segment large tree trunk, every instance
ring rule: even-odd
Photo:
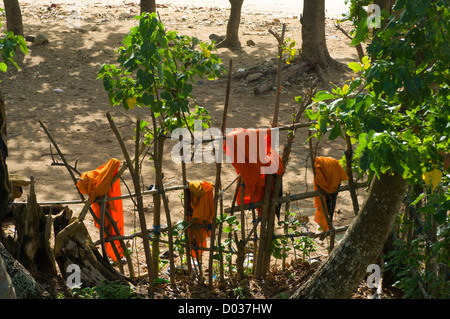
[[[303,13],[301,18],[302,30],[302,49],[301,56],[312,64],[317,64],[321,67],[326,67],[336,62],[331,57],[327,49],[325,33],[325,0],[303,0]]]
[[[140,8],[141,14],[145,12],[152,13],[152,12],[156,12],[156,5],[155,0],[141,0],[140,3]]]
[[[399,174],[392,175],[384,174],[379,179],[375,178],[370,187],[368,196],[362,208],[340,243],[334,250],[324,264],[316,271],[312,277],[290,297],[294,299],[306,298],[315,299],[325,299],[350,298],[367,273],[367,266],[376,262],[389,235],[402,204],[406,191],[407,183]]]
[[[225,39],[217,45],[218,48],[223,47],[234,49],[241,49],[241,44],[239,38],[239,28],[241,17],[241,11],[244,0],[229,0],[231,5],[230,16],[227,25],[227,30]]]
[[[16,295],[15,290],[9,275],[6,270],[6,268],[3,262],[1,255],[0,256],[0,299],[16,299]]]
[[[3,260],[4,266],[6,270],[7,275],[9,275],[10,281],[14,291],[17,299],[33,299],[41,297],[44,291],[44,287],[36,281],[29,271],[12,256],[6,248],[0,242],[0,261]],[[0,299],[2,299],[2,293],[0,292]],[[2,284],[0,283],[0,291],[1,289]],[[2,271],[0,265],[0,273]],[[0,278],[0,282],[3,281]],[[8,289],[11,291],[11,287]],[[2,277],[1,273],[0,277]]]
[[[2,93],[0,91],[0,225],[6,214],[11,195],[11,190],[6,163],[7,151],[7,135],[6,116],[5,105]]]
[[[19,35],[23,36],[23,27],[22,16],[19,3],[18,0],[4,0],[5,14],[6,12],[7,22],[7,29],[8,31],[12,31],[15,35]]]

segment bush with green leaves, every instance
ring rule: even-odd
[[[327,135],[330,140],[340,137],[346,138],[356,145],[353,160],[361,175],[368,174],[369,178],[395,172],[402,175],[416,191],[409,200],[415,206],[420,203],[419,212],[425,229],[434,223],[440,232],[434,231],[432,243],[424,243],[425,237],[421,236],[406,245],[397,245],[398,249],[392,253],[390,266],[397,271],[399,280],[397,285],[412,293],[412,288],[427,290],[427,284],[419,288],[421,280],[427,282],[433,271],[428,266],[430,260],[449,260],[448,247],[449,243],[448,234],[450,199],[450,166],[447,161],[450,154],[450,71],[449,67],[450,51],[448,34],[450,17],[448,0],[423,0],[413,1],[397,0],[393,8],[394,14],[387,18],[371,39],[367,48],[368,56],[360,62],[353,62],[348,65],[357,75],[342,87],[335,86],[331,91],[321,91],[316,94],[314,102],[306,112],[307,118],[317,120],[315,137],[321,138]],[[355,21],[357,41],[362,41],[369,36],[365,22]],[[427,273],[421,271],[424,267],[431,271]],[[449,283],[443,279],[448,291]],[[410,267],[415,275],[411,277]],[[410,249],[415,254],[407,254]]]
[[[14,66],[18,69],[19,67],[15,59],[17,46],[24,54],[28,54],[28,50],[27,45],[24,39],[21,35],[16,35],[11,31],[9,32],[5,32],[4,36],[0,38],[0,54],[1,52],[0,71],[3,72],[7,72],[8,64],[12,64]],[[0,12],[3,12],[4,10],[0,8]],[[1,21],[0,26],[1,28]]]
[[[213,52],[213,45],[201,42],[196,38],[178,34],[176,31],[167,31],[154,13],[136,17],[140,23],[129,31],[123,41],[123,46],[119,48],[118,65],[112,64],[105,64],[101,67],[98,77],[102,79],[104,88],[107,92],[111,105],[121,105],[127,110],[136,107],[146,107],[150,110],[154,123],[153,130],[147,130],[147,137],[150,139],[158,135],[164,135],[168,132],[172,132],[175,128],[187,126],[192,129],[195,119],[204,121],[206,127],[210,116],[205,108],[196,105],[193,93],[194,85],[198,84],[202,79],[214,79],[220,76],[224,71],[221,61]],[[150,123],[141,121],[142,128]]]
[[[111,282],[102,282],[99,286],[80,288],[82,287],[72,287],[72,293],[73,297],[77,299],[136,299],[140,297],[134,292],[132,287],[121,282],[117,281]]]
[[[302,256],[301,255],[302,260],[306,261],[312,253],[316,251],[316,247],[314,242],[309,236],[305,236],[293,237],[300,234],[299,228],[304,227],[304,223],[300,222],[297,217],[297,213],[290,211],[285,212],[286,219],[278,221],[278,225],[284,227],[288,234],[292,236],[288,237],[283,237],[272,241],[271,252],[272,256],[278,259],[286,258],[291,250],[293,250],[294,257],[297,262],[297,252],[301,252]]]

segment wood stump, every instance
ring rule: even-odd
[[[14,257],[28,270],[32,273],[56,276],[56,270],[53,252],[50,246],[50,239],[52,224],[52,215],[46,216],[37,202],[34,190],[34,180],[31,176],[30,194],[25,205],[16,205],[13,209],[13,214],[16,224],[17,238],[17,242],[14,248]]]
[[[76,219],[58,233],[55,240],[54,252],[56,261],[60,269],[62,274],[65,279],[70,275],[66,272],[70,265],[74,264],[80,267],[80,280],[83,287],[88,287],[97,286],[104,282],[110,282],[119,280],[125,283],[129,283],[126,279],[103,259],[97,250],[84,224]]]

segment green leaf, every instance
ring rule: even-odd
[[[327,131],[327,125],[329,122],[329,118],[327,117],[322,116],[321,118],[320,116],[318,123],[320,128],[320,132],[323,134],[325,134]]]
[[[151,106],[153,104],[154,100],[155,100],[153,95],[151,95],[147,92],[143,94],[141,99],[144,105],[149,106]]]
[[[22,36],[20,35],[17,36],[17,37],[20,48],[23,53],[26,54],[28,53],[28,48],[26,42]]]
[[[434,214],[434,220],[440,225],[444,225],[446,223],[447,217],[447,213],[448,213],[446,209],[440,209],[439,211]]]
[[[323,101],[329,99],[334,99],[336,96],[333,94],[325,90],[317,92],[313,99],[316,102]]]
[[[358,73],[364,70],[363,66],[359,63],[355,62],[352,62],[348,63],[349,68],[351,68],[354,73]]]
[[[6,64],[2,62],[1,64],[0,62],[0,71],[5,72],[7,72],[7,66]]]
[[[367,134],[368,133],[361,133],[359,137],[359,142],[354,154],[357,158],[361,156],[362,151],[366,148],[367,142],[367,138],[366,140]]]
[[[329,137],[329,140],[333,140],[337,138],[340,134],[341,132],[341,128],[339,124],[340,123],[335,123],[335,124],[331,130]]]

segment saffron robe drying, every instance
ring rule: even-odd
[[[111,185],[112,181],[118,170],[121,163],[119,160],[113,158],[103,165],[94,170],[81,174],[81,180],[76,184],[81,193],[87,194],[92,205],[92,210],[99,221],[100,219],[101,207],[98,202],[94,202],[97,198],[107,194],[108,198],[121,196],[120,180],[115,181],[113,185]],[[106,205],[107,210],[117,225],[121,235],[123,235],[124,225],[122,200],[107,201]],[[105,220],[104,224],[106,232],[112,235],[116,233],[109,220],[105,216]],[[106,243],[106,244],[106,250],[108,254],[113,260],[118,261],[110,243]],[[123,256],[124,249],[120,246],[119,241],[115,241],[114,243],[121,257]],[[96,227],[100,229],[100,226],[95,220],[94,222]]]
[[[257,202],[263,200],[265,191],[266,174],[273,174],[282,175],[284,172],[284,165],[278,153],[271,148],[271,130],[253,129],[235,129],[227,135],[224,147],[227,155],[231,157],[231,162],[237,173],[241,175],[244,185],[244,204]],[[241,205],[241,186],[237,195],[237,204]],[[258,209],[259,214],[262,212]]]
[[[213,185],[210,183],[203,180],[201,181],[197,181],[189,182],[190,198],[190,203],[192,210],[192,215],[188,215],[188,222],[194,219],[193,225],[188,228],[191,246],[191,255],[200,258],[202,254],[202,249],[207,247],[206,239],[210,236],[210,227],[214,213]]]
[[[329,157],[317,157],[315,160],[315,171],[314,190],[318,190],[318,185],[320,189],[330,195],[336,192],[338,188],[342,181],[349,180],[347,175],[340,164],[336,159]],[[321,202],[319,196],[315,196],[315,205],[316,211],[315,216],[315,220],[324,231],[330,230],[329,229]],[[332,204],[328,207],[333,207],[334,212],[334,206]],[[325,203],[327,201],[324,197]],[[336,200],[336,197],[333,198]]]

